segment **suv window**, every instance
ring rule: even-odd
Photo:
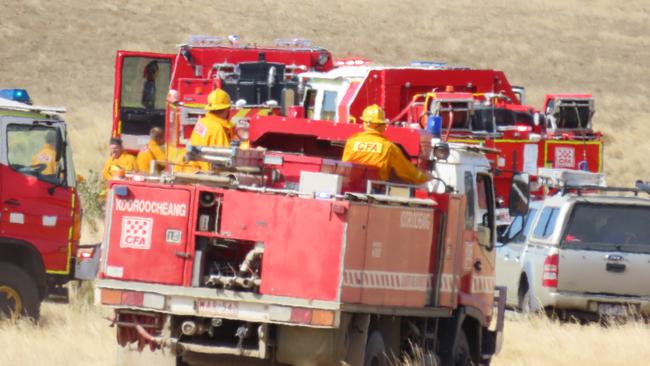
[[[56,128],[39,125],[29,125],[11,124],[7,126],[7,150],[8,162],[11,168],[25,175],[30,175],[52,183],[61,183],[64,178],[60,176],[64,168],[62,156],[62,151],[60,151],[61,141],[60,134]]]
[[[650,251],[650,225],[648,225],[648,217],[650,217],[650,207],[644,206],[605,204],[577,203],[573,210],[562,239],[561,244],[567,247],[586,247],[586,249],[597,249],[610,250],[615,247],[623,251],[639,251],[646,252]]]
[[[528,214],[524,217],[525,216],[518,216],[514,218],[508,229],[507,238],[509,242],[520,243],[524,242],[529,233],[536,215],[537,209],[530,209]],[[525,222],[525,225],[522,231],[522,226]]]
[[[545,239],[549,237],[553,232],[557,219],[559,212],[559,208],[547,207],[543,209],[543,210],[534,231],[534,237],[540,239]]]

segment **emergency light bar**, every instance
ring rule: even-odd
[[[35,112],[48,114],[49,113],[65,113],[67,109],[59,107],[55,107],[37,106],[23,103],[12,100],[7,99],[0,97],[0,108],[15,110],[20,111]]]
[[[412,61],[409,65],[416,67],[424,67],[432,69],[440,70],[448,68],[448,64],[444,62],[428,61],[422,61],[418,60],[416,61]]]
[[[356,58],[349,58],[339,59],[335,60],[335,65],[338,66],[365,66],[369,64],[371,62],[367,59],[363,58],[358,58],[354,57]]]
[[[538,175],[539,179],[549,186],[558,188],[570,186],[574,187],[587,186],[606,187],[605,175],[602,173],[596,173],[584,171],[580,171],[567,169],[539,168],[538,171]]]
[[[2,98],[30,105],[33,103],[26,89],[0,89],[0,98]]]

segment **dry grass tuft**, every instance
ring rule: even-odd
[[[633,322],[622,325],[614,325],[607,327],[603,327],[597,324],[583,325],[573,324],[560,324],[545,317],[532,317],[528,319],[509,320],[506,325],[506,331],[504,345],[502,351],[494,360],[493,366],[545,366],[549,365],[558,366],[591,365],[589,366],[622,365],[630,366],[639,365],[647,365],[650,358],[650,347],[647,342],[650,337],[650,326],[642,323]]]
[[[74,305],[43,303],[41,311],[41,319],[38,324],[25,320],[20,320],[15,324],[5,321],[0,323],[0,342],[3,346],[0,355],[0,365],[26,366],[37,365],[96,366],[115,365],[115,344],[114,331],[103,317],[108,314],[107,310],[87,305]]]

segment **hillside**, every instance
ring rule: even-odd
[[[606,167],[610,183],[629,184],[636,178],[650,179],[644,168],[645,157],[650,153],[645,105],[649,95],[650,38],[650,2],[634,0],[624,2],[561,0],[481,3],[467,0],[430,4],[414,0],[392,1],[273,1],[247,0],[232,2],[198,0],[169,2],[157,0],[143,2],[68,0],[53,2],[26,0],[18,2],[3,1],[3,18],[0,24],[0,87],[26,87],[38,103],[68,106],[76,162],[80,170],[99,169],[106,154],[106,144],[110,130],[113,87],[113,66],[115,51],[121,49],[175,52],[175,46],[192,34],[225,35],[235,33],[247,42],[268,43],[283,37],[305,37],[339,55],[361,55],[379,63],[406,63],[413,59],[446,61],[451,64],[502,69],[513,83],[528,86],[529,100],[539,107],[545,92],[593,92],[597,100],[595,126],[606,134]]]

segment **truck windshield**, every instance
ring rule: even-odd
[[[533,116],[528,113],[516,112],[502,108],[481,108],[479,109],[475,109],[472,117],[471,126],[473,131],[477,131],[494,132],[495,127],[498,130],[517,125],[534,126]]]
[[[64,183],[67,179],[63,175],[65,168],[64,154],[62,150],[62,140],[60,131],[56,128],[42,125],[20,124],[11,124],[7,126],[7,141],[8,161],[11,168],[23,174],[38,177],[36,178],[56,184]]]
[[[590,116],[590,112],[589,107],[585,106],[561,106],[557,118],[557,129],[585,129],[589,128]]]
[[[561,244],[566,247],[582,247],[586,249],[618,250],[650,252],[650,207],[642,206],[602,204],[582,203],[577,203],[574,208],[564,234]]]

